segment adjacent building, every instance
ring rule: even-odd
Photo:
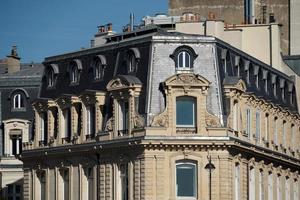
[[[198,13],[199,18],[204,19],[210,19],[225,20],[226,23],[231,24],[266,24],[279,23],[281,26],[281,32],[282,36],[281,41],[282,54],[287,55],[289,54],[296,55],[300,54],[300,48],[299,50],[300,43],[298,35],[300,34],[300,26],[299,22],[300,14],[300,3],[296,0],[283,0],[279,1],[273,0],[232,0],[228,1],[216,0],[192,0],[188,1],[174,0],[169,0],[169,14],[172,15],[179,16],[187,12],[190,13]]]
[[[43,72],[43,68],[41,64],[31,63],[25,64],[20,62],[20,57],[18,56],[16,47],[13,47],[10,55],[0,61],[0,118],[1,122],[0,133],[0,178],[1,198],[5,199],[18,200],[22,199],[23,195],[23,166],[21,161],[17,159],[18,155],[22,153],[22,142],[27,142],[32,140],[33,123],[34,119],[34,114],[31,103],[35,99],[37,98]]]
[[[176,31],[167,31],[154,25],[148,25],[133,31],[116,34],[107,34],[112,29],[100,29],[96,39],[98,43],[91,48],[46,58],[44,62],[45,70],[42,80],[39,99],[33,102],[35,117],[35,131],[31,140],[23,143],[23,151],[20,157],[24,164],[24,200],[67,200],[100,199],[112,200],[189,199],[237,200],[256,199],[300,199],[300,179],[299,175],[300,163],[300,120],[295,82],[293,78],[272,67],[235,46],[244,44],[242,38],[236,37],[237,41],[225,42],[218,37],[223,29],[218,21],[203,23],[206,31],[210,31],[216,37],[203,34],[184,33]]]

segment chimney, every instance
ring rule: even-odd
[[[106,31],[108,32],[112,32],[112,23],[108,23],[106,26]]]
[[[130,31],[133,31],[134,29],[134,15],[132,12],[130,15]]]
[[[20,59],[21,59],[18,55],[17,50],[17,46],[13,45],[15,46],[12,46],[11,54],[7,56],[7,72],[9,73],[13,73],[19,71],[20,71]]]

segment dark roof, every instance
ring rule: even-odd
[[[223,81],[223,84],[226,85],[236,85],[241,78],[237,76],[226,76]]]
[[[129,83],[132,84],[140,84],[141,86],[142,82],[136,77],[131,75],[119,75],[116,77],[118,77],[123,80],[124,80]]]
[[[43,66],[41,63],[23,63],[25,64],[21,64],[20,69],[21,70],[13,73],[7,73],[7,65],[5,64],[0,64],[0,78],[5,77],[27,77],[42,76],[43,74],[44,67]]]
[[[286,64],[298,75],[300,76],[300,55],[294,55],[292,56],[284,56],[283,59]]]

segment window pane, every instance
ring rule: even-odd
[[[195,122],[194,124],[195,118],[195,101],[193,98],[185,97],[179,97],[181,98],[177,98],[176,107],[176,121],[177,125],[188,126],[195,126]]]
[[[185,66],[183,67],[187,68],[190,68],[190,55],[186,52],[184,52],[185,56]]]
[[[183,64],[183,52],[181,52],[180,54],[179,52],[178,59],[178,66],[179,68],[184,67]]]
[[[177,187],[177,196],[190,197],[195,196],[196,178],[195,169],[195,165],[189,164],[181,164],[176,166],[176,177],[177,183],[176,181]]]

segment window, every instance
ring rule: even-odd
[[[127,60],[128,64],[128,72],[134,72],[136,67],[137,62],[136,64],[136,58],[134,54],[132,53],[130,53],[128,57],[128,62]]]
[[[235,195],[235,200],[240,200],[240,166],[237,162],[235,165],[234,175],[234,179],[235,189],[234,191]]]
[[[190,69],[191,67],[191,58],[190,54],[186,51],[182,51],[178,54],[177,59],[178,65],[178,69]]]
[[[117,184],[116,188],[117,192],[117,196],[116,200],[128,200],[129,198],[129,186],[128,169],[128,165],[127,163],[125,164],[121,164],[118,166],[117,177]]]
[[[19,93],[20,94],[15,94],[13,97],[13,108],[15,109],[19,109],[24,108],[24,102],[23,95]]]
[[[238,102],[236,101],[234,101],[233,110],[233,129],[236,131],[238,131]]]
[[[281,200],[282,198],[282,194],[281,181],[281,177],[278,175],[276,179],[276,186],[277,200]]]
[[[45,171],[40,171],[42,172],[38,172],[37,176],[38,178],[38,182],[37,187],[35,191],[38,193],[37,196],[37,197],[41,197],[37,199],[44,200],[46,199],[46,176]]]
[[[290,200],[291,193],[290,186],[290,179],[287,177],[286,176],[285,183],[285,200]]]
[[[190,197],[196,198],[197,196],[197,173],[196,169],[197,167],[196,163],[189,162],[187,161],[182,161],[184,162],[180,162],[176,163],[176,197],[183,197],[181,198],[188,197],[192,198]]]
[[[294,200],[298,200],[299,198],[299,181],[298,180],[294,180],[293,189],[293,194]]]
[[[176,100],[176,123],[177,127],[195,127],[196,125],[196,99],[193,97],[177,97]]]
[[[251,112],[249,108],[247,108],[246,111],[246,135],[249,136],[247,137],[251,139],[252,138],[251,135]]]
[[[265,115],[265,140],[268,141],[269,139],[269,115],[267,112]]]
[[[82,193],[84,196],[83,200],[84,199],[93,199],[94,188],[93,183],[94,181],[93,168],[87,168],[84,170],[84,174],[83,179],[84,179],[82,185],[83,189],[82,187]]]
[[[128,134],[129,116],[129,103],[126,101],[119,101],[118,114],[119,123],[118,124],[118,135],[121,136],[126,135]]]
[[[95,135],[95,106],[91,105],[86,107],[86,112],[87,116],[86,117],[86,129],[87,127],[86,134],[89,135],[90,137],[94,137]]]
[[[268,200],[273,200],[273,175],[271,172],[268,176]]]
[[[10,184],[6,187],[8,188],[7,190],[8,200],[21,200],[22,194],[22,186],[17,184]]]
[[[277,145],[278,145],[278,120],[276,116],[274,119],[274,144]]]
[[[67,169],[62,169],[61,171],[60,169],[59,184],[58,182],[60,189],[61,187],[59,194],[58,192],[59,199],[64,200],[68,200],[69,198],[69,170]]]
[[[253,0],[246,0],[245,3],[246,4],[245,7],[245,19],[246,23],[250,24],[254,23],[254,4]]]
[[[263,171],[260,171],[259,174],[259,200],[264,200],[264,195],[265,197],[264,192],[264,178]]]
[[[294,149],[296,145],[295,146],[296,142],[294,141],[297,141],[293,138],[296,138],[295,130],[295,126],[293,123],[291,126],[291,141],[290,139],[291,143],[291,147],[294,151]]]
[[[194,48],[192,48],[188,46],[181,46],[176,49],[175,50],[173,54],[169,56],[174,60],[175,64],[176,71],[177,70],[191,70],[193,67],[193,63],[197,56],[197,55],[193,49]]]
[[[104,67],[100,59],[96,59],[94,69],[94,78],[97,79],[102,79],[104,74]]]
[[[286,121],[283,121],[283,123],[282,127],[283,125],[282,130],[282,144],[285,148],[286,146]]]
[[[79,72],[77,67],[74,63],[74,65],[72,65],[71,70],[71,76],[70,74],[71,83],[78,83],[79,77]]]
[[[260,112],[258,111],[256,111],[256,125],[255,136],[258,142],[259,140],[259,143],[261,139],[260,136]]]
[[[64,136],[63,138],[69,141],[71,137],[71,113],[70,109],[66,109],[64,110],[63,111],[63,136]]]
[[[19,155],[22,151],[22,134],[20,130],[16,130],[15,132],[19,132],[19,134],[16,134],[10,135],[10,138],[12,146],[11,145],[12,150],[12,152],[11,150],[12,155]]]
[[[40,118],[40,123],[39,121],[40,129],[40,143],[41,145],[45,145],[47,143],[48,137],[47,139],[48,135],[48,117],[46,112],[42,112],[42,114],[41,112],[39,116]]]
[[[54,85],[55,77],[54,76],[54,72],[52,68],[51,67],[48,71],[47,76],[47,86],[49,87],[53,87]]]
[[[249,200],[255,200],[255,169],[252,167],[251,166],[249,173]]]

